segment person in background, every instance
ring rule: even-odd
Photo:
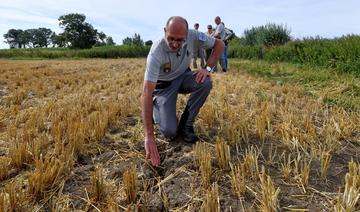
[[[224,40],[225,38],[225,26],[223,22],[221,22],[221,18],[218,16],[215,17],[215,22],[217,26],[216,27],[214,35],[214,37],[219,39]],[[225,72],[227,71],[227,67],[226,63],[227,59],[227,46],[225,45],[224,51],[222,55],[220,57],[219,61],[221,68],[222,66],[222,71]]]
[[[193,127],[195,119],[209,94],[212,87],[212,82],[210,78],[211,67],[213,67],[223,51],[224,45],[223,41],[206,35],[207,34],[192,29],[188,29],[188,22],[183,18],[179,16],[174,16],[169,18],[164,29],[164,36],[153,44],[148,54],[141,98],[142,102],[142,116],[144,127],[144,145],[147,158],[153,166],[160,166],[160,156],[157,147],[154,132],[154,123],[159,125],[160,132],[167,138],[171,139],[180,135],[185,142],[194,143],[198,140]],[[199,42],[201,48],[214,48],[206,63],[206,68],[202,68],[192,71],[190,70],[191,58],[191,53],[194,48],[194,41]],[[187,103],[178,123],[176,115],[176,102],[179,93],[186,94],[191,93]]]
[[[206,34],[211,37],[214,37],[214,32],[215,32],[212,26],[213,25],[208,25],[207,28],[207,30]],[[213,49],[206,49],[205,54],[206,52],[205,56],[205,60],[207,61],[211,54],[212,50]],[[216,64],[213,68],[213,72],[216,72],[217,70],[217,66]]]
[[[203,69],[205,67],[204,56],[204,49],[200,48],[199,43],[200,42],[195,41],[193,55],[193,68],[197,69],[195,68],[199,67],[197,66],[197,62],[196,61],[199,56],[200,59],[200,64]],[[194,28],[197,32],[199,28],[199,24],[197,23],[194,24]]]

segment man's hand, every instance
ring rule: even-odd
[[[146,154],[146,159],[150,160],[152,165],[156,167],[158,167],[160,164],[160,158],[157,147],[155,143],[154,138],[149,138],[151,139],[145,138],[145,143],[144,143]]]
[[[209,72],[205,69],[201,69],[194,71],[195,76],[196,74],[195,81],[198,83],[203,83],[208,76],[211,77],[210,72]]]

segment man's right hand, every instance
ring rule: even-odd
[[[154,138],[149,138],[151,139],[145,138],[145,143],[144,143],[146,154],[146,159],[150,160],[152,165],[158,167],[160,164],[160,158],[158,150],[154,140]]]

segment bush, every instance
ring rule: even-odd
[[[151,47],[145,46],[104,46],[102,47],[97,47],[90,49],[77,50],[73,49],[61,48],[42,48],[24,49],[20,49],[0,50],[0,58],[42,58],[46,59],[65,58],[123,58],[142,57],[146,57]]]
[[[246,30],[244,31],[245,39],[245,43],[246,45],[255,46],[257,45],[269,47],[271,46],[282,45],[286,43],[291,40],[290,35],[290,30],[287,29],[286,26],[280,25],[278,25],[274,23],[269,23],[264,26],[254,27],[250,28],[252,29]]]
[[[344,72],[353,72],[360,73],[360,36],[354,35],[347,35],[342,37],[333,39],[327,39],[318,37],[312,38],[306,38],[302,40],[297,40],[289,42],[281,46],[274,46],[266,47],[258,45],[256,46],[251,46],[237,45],[229,47],[229,57],[248,59],[264,59],[273,62],[284,62],[304,64],[329,68]]]

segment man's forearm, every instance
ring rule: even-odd
[[[147,94],[149,93],[144,93],[142,97],[142,114],[144,127],[145,135],[146,138],[154,137],[154,129],[152,120],[153,108],[152,95]]]
[[[215,66],[217,62],[224,50],[224,43],[220,39],[216,39],[215,42],[212,53],[211,54],[207,61],[207,65],[211,67],[213,67]]]

